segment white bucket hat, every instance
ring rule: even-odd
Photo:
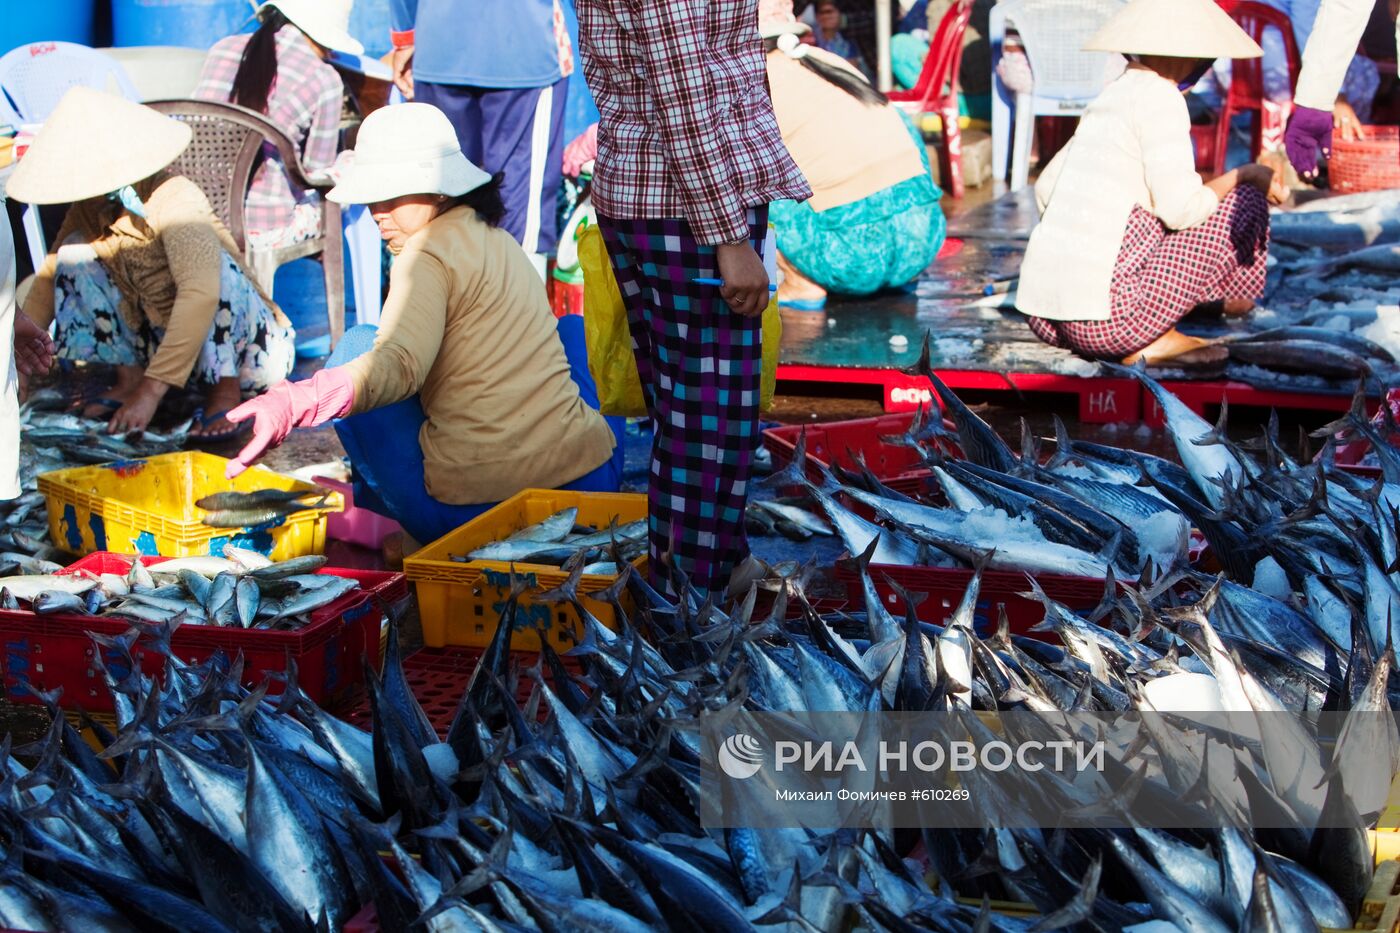
[[[1085,51],[1117,52],[1126,55],[1153,55],[1211,60],[1221,58],[1237,59],[1262,57],[1262,49],[1212,0],[1134,0],[1110,18],[1105,24],[1083,47]]]
[[[260,16],[268,7],[274,7],[317,44],[328,49],[354,55],[364,54],[364,45],[349,33],[349,22],[354,0],[269,0],[257,9]]]
[[[145,106],[105,92],[80,86],[68,90],[34,139],[6,186],[7,197],[30,204],[63,204],[103,196],[151,176],[170,165],[187,149],[193,135],[190,126]]]
[[[454,127],[444,113],[434,106],[423,103],[403,103],[375,110],[361,125],[351,160],[340,181],[327,195],[330,200],[342,204],[365,204],[385,201],[406,195],[435,194],[457,197],[491,183],[492,176],[468,160],[462,152]]]
[[[793,0],[760,0],[759,13],[759,32],[762,39],[772,39],[787,35],[802,35],[812,31],[808,25],[797,20],[793,12],[794,6]]]

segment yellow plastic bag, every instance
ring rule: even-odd
[[[584,275],[584,320],[590,370],[597,388],[601,411],[604,415],[640,417],[647,414],[632,344],[625,305],[615,278],[601,231],[596,227],[589,227],[581,233],[578,244],[579,261]],[[762,323],[763,356],[760,407],[762,411],[770,410],[776,385],[776,371],[782,328],[777,302],[774,297],[764,312]]]

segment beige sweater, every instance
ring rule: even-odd
[[[409,239],[393,266],[390,287],[374,349],[347,364],[354,378],[356,413],[382,407],[419,393],[427,419],[420,432],[427,490],[435,499],[451,504],[476,504],[500,501],[526,488],[558,488],[596,469],[611,456],[615,438],[602,416],[583,401],[573,380],[542,283],[527,255],[508,233],[483,223],[472,208],[459,207],[445,213]]]
[[[184,387],[210,333],[220,297],[223,254],[233,256],[251,279],[232,237],[214,213],[204,193],[184,176],[157,176],[134,185],[145,206],[146,219],[137,218],[103,197],[73,204],[25,302],[25,313],[37,324],[47,327],[54,318],[54,280],[57,248],[75,236],[90,243],[122,298],[119,311],[130,326],[137,329],[146,321],[166,332],[144,375],[173,387]],[[284,325],[288,322],[261,289],[259,293]]]
[[[1171,230],[1186,229],[1208,220],[1220,201],[1196,173],[1188,112],[1182,95],[1173,83],[1149,71],[1131,68],[1113,82],[1088,107],[1073,138],[1043,171],[1034,191],[1043,216],[1031,236],[1021,269],[1016,306],[1025,314],[1055,320],[1107,320],[1110,316],[1110,283],[1131,211],[1139,205],[1152,212]]]
[[[767,54],[767,69],[775,112],[786,147],[814,191],[809,205],[818,212],[853,203],[926,171],[905,122],[894,105],[870,107],[820,77],[780,50]],[[842,58],[809,45],[805,52],[865,79]]]

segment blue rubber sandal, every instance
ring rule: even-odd
[[[797,311],[815,312],[824,310],[827,300],[825,297],[820,299],[785,299],[779,301],[779,307]]]

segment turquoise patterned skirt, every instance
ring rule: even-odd
[[[783,200],[772,203],[769,218],[775,229],[777,245],[784,257],[801,273],[833,294],[862,296],[912,283],[933,261],[946,239],[946,221],[938,202],[943,194],[931,178],[925,146],[910,124],[909,130],[919,149],[924,173],[849,204],[819,212],[806,203]]]
[[[120,312],[121,295],[97,256],[87,244],[66,244],[59,249],[54,281],[57,356],[62,359],[122,366],[147,367],[164,338],[164,329],[145,323],[138,329],[132,328]],[[243,392],[260,393],[289,376],[295,363],[295,332],[290,326],[280,323],[232,258],[224,254],[221,269],[221,290],[211,330],[192,369],[191,384],[211,385],[223,378],[238,377]]]

